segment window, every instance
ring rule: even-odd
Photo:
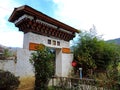
[[[56,41],[54,39],[53,41],[53,45],[56,45]]]
[[[48,44],[51,44],[51,40],[49,38],[48,40]]]
[[[60,46],[60,41],[48,39],[48,44],[58,46]]]
[[[60,46],[60,41],[57,41],[57,46]]]

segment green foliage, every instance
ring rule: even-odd
[[[11,51],[10,53],[9,49],[4,49],[3,54],[3,59],[7,59],[10,55],[11,57]]]
[[[0,90],[16,90],[20,83],[19,79],[17,78],[19,77],[17,77],[13,74],[11,72],[7,71],[0,70]]]
[[[35,69],[35,90],[46,90],[48,83],[50,79],[54,73],[54,63],[53,65],[54,61],[53,63],[54,55],[51,51],[49,51],[51,50],[43,45],[39,45],[41,46],[37,47],[37,51],[33,53],[32,52],[32,56],[30,60],[33,65]]]
[[[79,34],[79,38],[77,43],[78,44],[73,47],[74,53],[74,61],[75,59],[77,63],[78,61],[79,67],[80,67],[84,68],[83,69],[83,73],[86,74],[91,74],[87,71],[90,69],[92,69],[94,71],[94,75],[95,73],[99,75],[99,73],[104,72],[106,72],[105,76],[107,80],[114,81],[116,85],[116,82],[118,82],[118,69],[117,69],[120,59],[120,46],[113,43],[110,43],[106,42],[94,34],[93,34],[89,32],[84,32]],[[92,77],[95,77],[93,74]],[[100,79],[103,80],[103,78]]]
[[[120,60],[120,50],[119,52],[120,48],[116,45],[111,43],[108,43],[102,40],[96,36],[92,35],[91,33],[85,32],[84,33],[80,33],[79,36],[80,37],[77,45],[75,46],[74,47],[74,56],[75,60],[77,60],[79,64],[84,64],[88,66],[88,68],[93,68],[91,69],[95,68],[104,70],[107,69],[107,68],[110,62],[111,63],[113,61]]]

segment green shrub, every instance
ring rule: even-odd
[[[34,67],[35,71],[35,86],[34,90],[49,90],[47,89],[49,81],[54,73],[54,63],[53,65],[54,61],[53,63],[54,58],[54,54],[50,51],[50,49],[45,46],[41,44],[37,47],[37,51],[33,53],[32,54],[30,60]]]
[[[17,78],[19,77],[17,77],[13,74],[11,72],[7,71],[0,70],[0,90],[16,90],[20,83],[19,79]]]

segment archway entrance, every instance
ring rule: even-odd
[[[16,27],[18,27],[20,31],[24,32],[24,36],[23,49],[29,50],[29,52],[30,52],[36,49],[35,47],[40,44],[43,44],[48,47],[54,48],[56,52],[56,67],[55,72],[57,76],[67,76],[71,68],[71,63],[73,59],[73,55],[70,51],[69,41],[74,38],[76,32],[77,33],[79,32],[74,28],[65,24],[50,17],[30,7],[26,5],[24,6],[20,6],[22,7],[15,8],[12,14],[9,19],[9,21],[14,23]]]

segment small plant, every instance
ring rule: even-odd
[[[19,79],[17,78],[19,77],[17,77],[13,74],[11,72],[7,71],[0,70],[0,90],[16,90],[20,83]]]
[[[9,49],[4,49],[3,55],[4,59],[6,59],[10,56],[10,52]]]

